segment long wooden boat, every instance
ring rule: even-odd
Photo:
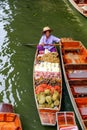
[[[62,112],[57,112],[56,114],[57,126],[57,130],[78,130],[78,128],[75,121],[75,117],[74,112],[69,111],[65,112],[66,111]]]
[[[86,17],[87,17],[87,0],[69,0],[72,5],[83,15]]]
[[[87,130],[87,51],[86,49],[80,41],[68,40],[66,39],[61,42],[60,53],[61,55],[61,59],[63,70],[64,75],[67,88],[69,94],[74,110],[76,114],[82,130]]]
[[[11,104],[1,103],[0,106],[0,130],[22,130],[22,128],[20,120],[19,115],[14,113],[13,106]]]
[[[60,62],[58,54],[58,52],[49,52],[46,50],[42,52],[37,50],[36,52],[34,64],[33,78],[34,88],[34,92],[36,104],[39,115],[41,122],[42,126],[43,125],[55,126],[56,124],[56,112],[60,111],[61,106],[62,92],[62,77],[61,73]]]

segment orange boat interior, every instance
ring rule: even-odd
[[[87,63],[87,52],[86,48],[83,47],[79,41],[75,41],[77,42],[73,41],[71,42],[63,42],[62,45],[62,50],[65,64],[77,64],[84,63],[82,64]]]
[[[63,42],[62,45],[62,50],[63,58],[66,70],[66,73],[69,79],[80,79],[85,78],[86,80],[87,76],[87,49],[80,43],[82,42],[76,41],[73,41],[69,42]]]
[[[57,110],[49,109],[39,109],[39,112],[42,124],[45,125],[54,125],[52,126],[56,125],[56,114]]]
[[[65,69],[66,75],[68,79],[71,90],[71,91],[73,95],[79,111],[82,117],[84,123],[86,127],[87,130],[87,49],[83,46],[81,42],[77,41],[64,41],[66,42],[62,42],[62,47],[61,47],[63,58]]]
[[[0,130],[22,130],[21,125],[19,118],[20,117],[16,114],[12,113],[0,113]]]
[[[81,98],[76,98],[75,100],[76,102],[81,115],[86,126],[87,129],[87,97],[83,97]]]
[[[73,129],[78,130],[77,126],[76,125],[74,114],[73,112],[58,112],[56,115],[57,120],[57,124],[58,130],[67,130],[70,129],[68,130]]]

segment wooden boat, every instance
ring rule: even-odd
[[[42,52],[40,52],[36,51],[35,59],[34,64],[33,80],[34,86],[34,92],[36,103],[37,108],[41,122],[42,126],[43,125],[55,126],[56,124],[56,112],[60,111],[61,106],[62,92],[62,80],[60,64],[58,53],[59,52],[47,52],[47,50],[46,50]]]
[[[22,130],[21,123],[19,117],[19,115],[14,113],[13,110],[13,108],[11,104],[1,103],[0,106],[0,130]]]
[[[57,112],[56,114],[57,126],[57,130],[78,130],[78,128],[75,121],[75,117],[73,112]]]
[[[86,17],[87,17],[87,0],[69,0],[72,5],[83,15]]]
[[[87,51],[86,49],[80,41],[68,40],[66,39],[61,42],[60,52],[61,56],[61,60],[63,69],[64,76],[67,88],[69,94],[73,107],[76,114],[82,130],[87,130]]]

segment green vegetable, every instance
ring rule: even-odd
[[[45,108],[45,104],[41,104],[43,105],[39,105],[39,108]]]
[[[56,100],[54,103],[55,106],[59,106],[60,103],[59,100]]]
[[[52,99],[51,96],[46,96],[46,101],[49,105],[50,104],[52,103]]]
[[[45,106],[46,108],[50,108],[50,104],[46,104]]]
[[[52,98],[53,102],[54,101],[58,99],[59,95],[58,91],[55,90],[53,95]]]
[[[40,98],[40,94],[37,94],[36,97],[38,102],[40,100],[39,96]]]
[[[49,106],[52,108],[54,108],[54,104],[53,103]]]
[[[44,104],[45,102],[45,96],[43,95],[39,95],[39,104]]]
[[[45,89],[44,94],[49,95],[50,95],[50,90],[49,89]]]

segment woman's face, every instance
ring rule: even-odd
[[[46,34],[47,39],[50,35],[52,33],[50,31],[46,31],[45,36]]]

